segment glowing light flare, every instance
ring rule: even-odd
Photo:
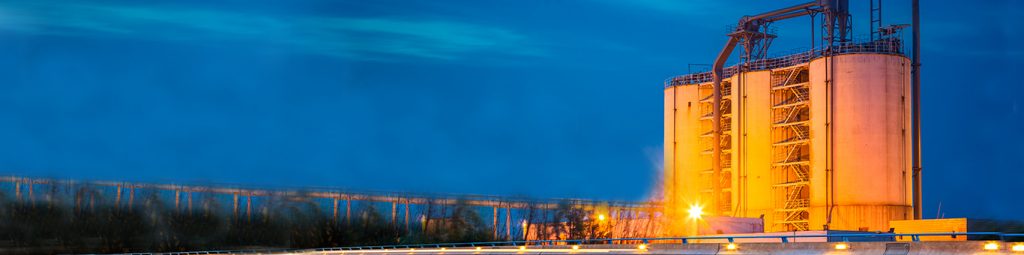
[[[834,246],[834,248],[837,250],[845,250],[849,249],[849,248],[848,244],[844,243],[839,243]]]
[[[573,249],[571,250],[578,250],[581,248],[577,245],[573,245],[571,248]]]
[[[475,249],[478,251],[482,250],[482,247],[476,247]]]
[[[734,243],[730,243],[726,245],[726,249],[729,250],[736,250],[738,248],[736,244]]]
[[[985,244],[983,248],[985,250],[998,250],[999,248],[999,244],[994,242],[989,242]]]
[[[606,216],[603,214],[599,214],[598,217],[597,217],[599,221],[604,221],[606,220]]]
[[[691,207],[687,210],[690,219],[700,219],[704,213],[703,210],[703,206],[702,206],[698,204],[694,204],[690,206]]]
[[[1016,244],[1012,246],[1011,245],[1011,250],[1017,252],[1019,252],[1024,251],[1024,244]]]
[[[528,248],[525,246],[521,246],[520,245],[519,250],[525,250]]]
[[[647,245],[645,244],[641,244],[637,246],[637,249],[640,250],[646,251],[647,249]]]

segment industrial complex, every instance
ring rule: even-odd
[[[740,18],[709,69],[668,78],[664,85],[664,172],[663,199],[648,201],[601,201],[578,199],[530,199],[521,197],[357,191],[321,188],[256,188],[98,181],[78,181],[12,176],[0,177],[0,187],[12,190],[16,201],[30,208],[68,204],[73,215],[92,215],[107,209],[113,216],[154,207],[164,198],[174,203],[166,209],[176,220],[223,211],[229,226],[244,226],[273,218],[273,208],[306,208],[315,216],[324,215],[323,226],[347,228],[377,222],[398,234],[396,244],[272,251],[267,253],[324,254],[367,253],[424,254],[789,254],[953,254],[985,252],[1024,252],[1023,234],[968,231],[966,218],[924,219],[921,214],[920,83],[918,0],[911,0],[912,24],[884,24],[881,0],[862,0],[869,12],[865,37],[854,37],[850,0],[816,0]],[[779,55],[768,51],[776,36],[774,23],[798,18],[810,22],[808,49]],[[402,238],[444,232],[468,226],[489,241],[483,242],[407,244]],[[266,253],[262,251],[223,251],[223,253]],[[904,29],[912,31],[907,41]]]
[[[669,79],[665,85],[665,210],[669,223],[670,235],[693,233],[700,226],[682,220],[695,211],[712,216],[762,219],[765,232],[822,230],[889,231],[890,221],[919,219],[919,155],[916,62],[905,54],[901,30],[909,25],[884,25],[881,20],[881,1],[871,0],[871,35],[865,40],[853,40],[848,1],[822,0],[741,18],[710,71],[683,75]],[[773,22],[809,15],[812,25],[821,24],[818,37],[813,35],[809,51],[770,58],[767,52],[774,35],[768,27]],[[726,68],[724,64],[737,44],[741,46],[740,63]],[[914,39],[913,46],[915,54],[918,44]]]

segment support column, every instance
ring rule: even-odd
[[[511,207],[509,206],[505,208],[506,210],[505,216],[506,236],[507,239],[510,240],[512,239],[511,232]]]
[[[85,190],[81,189],[77,189],[79,190],[75,191],[75,211],[76,213],[80,213],[82,209],[81,207],[83,196],[82,192]]]
[[[397,226],[397,200],[393,200],[391,204],[392,205],[391,210],[391,222],[392,226]]]
[[[332,218],[334,223],[337,224],[338,220],[338,198],[336,197],[334,198],[333,199],[333,214]]]
[[[15,188],[16,198],[18,202],[20,202],[22,201],[21,190],[21,182],[19,181],[17,182],[15,182]]]
[[[134,186],[130,186],[129,191],[129,200],[128,205],[129,209],[133,208],[135,189],[135,187]]]
[[[180,210],[180,191],[179,189],[175,189],[174,195],[175,207],[175,212],[179,212]]]
[[[345,216],[347,224],[351,225],[351,197],[347,197],[346,200],[346,216]]]
[[[251,221],[251,217],[252,203],[251,194],[247,194],[246,199],[246,215],[247,221]]]
[[[187,209],[190,216],[192,213],[193,208],[192,205],[192,193],[191,191],[187,191],[186,193],[187,197]]]
[[[115,205],[117,209],[120,209],[121,205],[122,187],[121,183],[116,186],[116,192]]]
[[[89,208],[90,212],[94,212],[95,204],[94,199],[96,191],[90,189],[89,192]]]
[[[239,203],[239,196],[238,192],[234,192],[233,195],[233,219],[236,220],[238,219]]]
[[[406,198],[405,207],[405,213],[404,217],[405,229],[407,233],[410,232],[410,224],[409,220],[410,215],[410,211],[408,198]]]
[[[920,35],[919,6],[919,0],[912,0],[912,62],[911,93],[912,103],[911,116],[912,114],[911,126],[912,134],[911,139],[912,157],[911,155],[912,167],[912,193],[913,219],[923,219],[922,211],[923,207],[921,172],[922,170],[921,145],[920,94]]]
[[[497,240],[498,238],[498,209],[495,205],[495,207],[492,207],[493,215],[493,240]]]

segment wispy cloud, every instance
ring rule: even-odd
[[[701,16],[708,15],[713,15],[715,10],[722,5],[717,2],[719,1],[677,1],[655,0],[635,0],[631,1],[606,1],[606,3],[611,4],[636,8],[645,11],[654,11],[677,15],[697,15]]]
[[[456,59],[477,53],[491,53],[509,56],[543,56],[545,52],[525,35],[503,28],[451,21],[385,17],[335,17],[292,15],[276,15],[164,6],[36,3],[32,4],[0,4],[0,29],[30,33],[75,36],[119,36],[169,41],[200,42],[215,40],[254,41],[286,46],[311,53],[368,60],[391,59],[405,57],[436,59]]]

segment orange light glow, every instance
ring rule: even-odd
[[[1016,244],[1011,247],[1012,252],[1013,251],[1018,251],[1016,252],[1024,251],[1024,244]]]
[[[986,243],[983,248],[985,249],[983,250],[998,250],[999,248],[999,247],[998,243],[992,242],[988,242],[990,243]]]
[[[691,205],[687,212],[688,212],[690,220],[691,219],[699,219],[702,217],[703,213],[703,208],[701,205],[697,204],[692,204],[694,205]]]

